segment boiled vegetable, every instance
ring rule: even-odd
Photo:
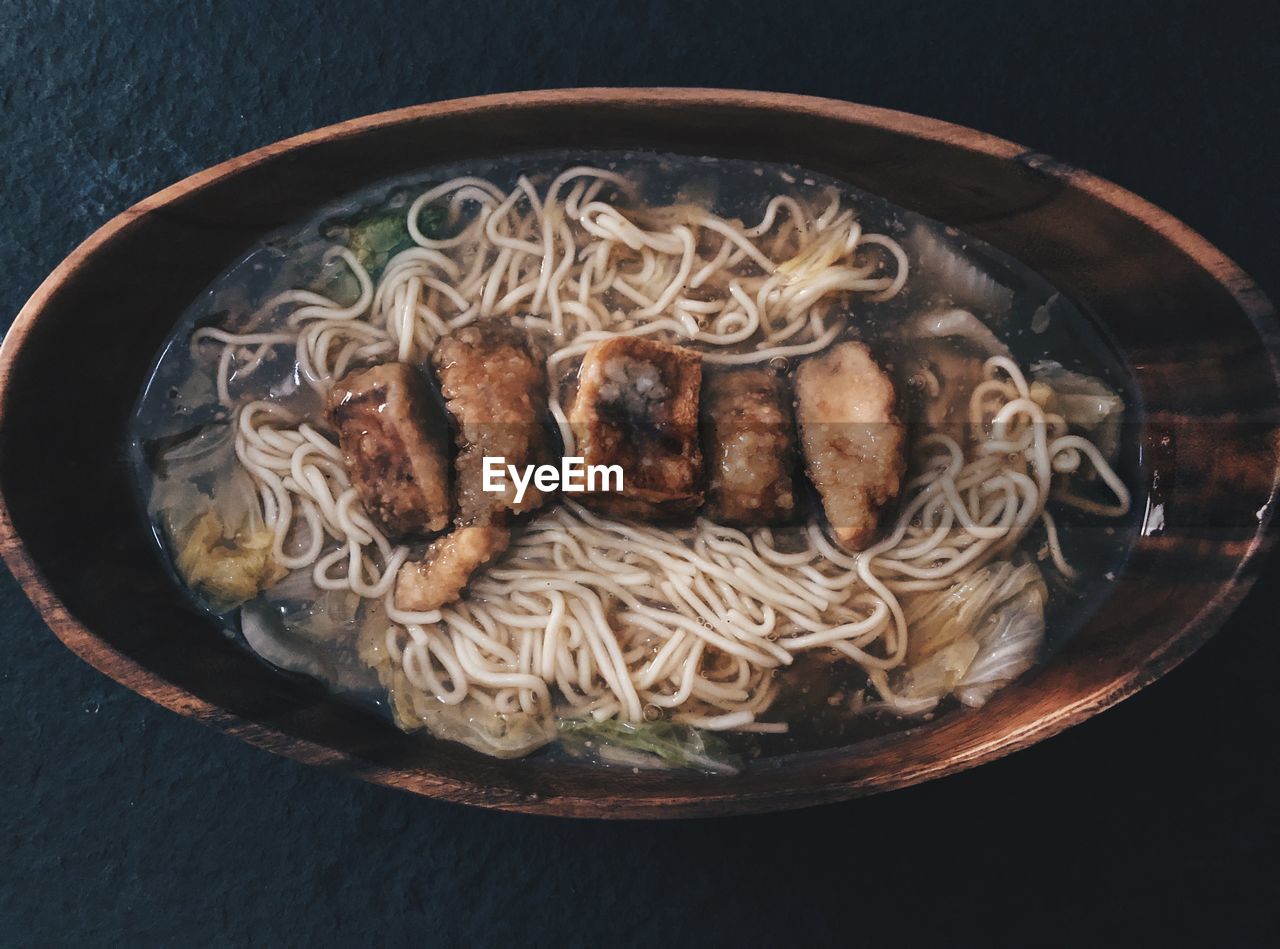
[[[1120,444],[1120,428],[1126,406],[1118,394],[1098,378],[1066,369],[1056,361],[1044,360],[1030,366],[1033,385],[1044,385],[1052,392],[1047,396],[1046,409],[1060,415],[1072,430],[1087,434],[1096,445],[1105,458],[1114,458]]]
[[[284,577],[287,571],[276,562],[272,554],[273,533],[262,526],[249,525],[229,529],[212,508],[197,517],[184,534],[177,560],[177,566],[187,584],[204,596],[216,610],[224,610],[250,599],[262,590]]]
[[[348,246],[373,279],[377,278],[393,256],[415,245],[408,230],[406,214],[402,209],[368,215],[347,226],[345,239]],[[425,234],[431,235],[443,222],[445,214],[442,208],[427,208],[420,213],[418,221],[419,229]]]
[[[557,737],[551,713],[499,712],[469,696],[457,705],[448,705],[412,686],[398,665],[392,671],[389,692],[394,721],[403,730],[412,732],[424,728],[435,738],[458,742],[488,755],[501,758],[523,757]]]
[[[571,718],[560,721],[560,732],[568,749],[580,754],[589,754],[605,762],[645,768],[691,768],[711,773],[737,774],[741,766],[718,734],[667,721],[632,723],[614,719],[596,721],[591,719]]]
[[[1030,668],[1035,662],[1045,634],[1044,606],[1048,595],[1038,567],[1030,561],[1019,563],[1000,561],[983,566],[945,589],[916,595],[906,603],[905,612],[911,630],[905,667],[894,679],[895,693],[923,708],[953,693],[966,705],[981,706],[995,691]]]

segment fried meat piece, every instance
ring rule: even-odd
[[[455,461],[457,511],[455,531],[431,543],[422,560],[403,564],[396,577],[395,602],[400,609],[417,612],[434,610],[458,599],[476,571],[500,555],[511,541],[507,522],[514,515],[537,509],[548,497],[531,482],[519,503],[515,501],[516,487],[508,478],[501,493],[483,491],[484,457],[502,458],[504,465],[526,466],[551,463],[555,455],[552,440],[545,423],[548,388],[544,360],[524,331],[497,317],[466,326],[441,339],[432,353],[432,363],[454,425],[458,451]]]
[[[800,364],[795,378],[796,416],[807,474],[820,495],[828,520],[841,544],[851,550],[866,549],[876,537],[881,509],[898,494],[905,467],[905,428],[895,414],[896,395],[892,382],[862,343],[844,342]]]
[[[621,466],[623,477],[622,491],[585,494],[585,504],[604,514],[663,520],[690,514],[702,504],[703,463],[698,434],[699,409],[702,369],[700,356],[690,349],[640,338],[619,336],[600,342],[585,354],[578,376],[578,389],[567,416],[585,465]]]
[[[447,425],[424,380],[414,368],[404,363],[388,363],[349,373],[333,387],[327,401],[327,416],[337,432],[349,476],[367,513],[390,538],[397,540],[434,533],[446,528],[451,509],[448,475]]]
[[[394,598],[398,609],[417,612],[434,610],[457,600],[475,572],[498,557],[509,546],[510,534],[506,528],[491,526],[470,526],[461,528],[431,543],[422,561],[404,563],[397,574]]]
[[[703,453],[708,472],[707,512],[715,521],[742,526],[781,524],[791,519],[796,509],[794,478],[796,459],[795,437],[787,381],[767,368],[753,368],[711,371],[705,376],[701,402]]]
[[[458,451],[455,464],[459,526],[503,522],[509,514],[535,510],[547,501],[547,496],[531,484],[518,505],[515,500],[516,489],[511,479],[505,479],[503,492],[483,492],[483,458],[502,457],[505,465],[526,466],[552,463],[556,453],[546,424],[548,387],[544,360],[526,333],[499,317],[470,324],[439,340],[431,358],[449,413],[454,418]]]

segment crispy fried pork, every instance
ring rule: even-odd
[[[801,363],[795,378],[796,417],[807,474],[821,497],[828,520],[841,544],[851,550],[865,549],[876,538],[882,508],[898,495],[905,466],[905,428],[895,414],[896,396],[892,381],[861,342],[845,342]]]
[[[587,465],[618,465],[623,470],[623,491],[586,494],[583,502],[603,514],[663,520],[690,514],[702,504],[703,464],[698,429],[702,369],[700,356],[690,349],[640,338],[619,336],[600,342],[585,354],[578,376],[578,389],[567,415],[577,443],[577,451]]]
[[[491,526],[462,527],[435,541],[429,546],[422,561],[405,563],[396,576],[395,603],[399,609],[417,612],[435,610],[458,599],[476,570],[491,562],[506,549],[510,540],[510,533],[505,527]]]
[[[457,522],[461,526],[503,522],[508,515],[535,510],[548,500],[544,493],[531,486],[518,504],[515,500],[516,488],[509,478],[502,493],[483,492],[483,458],[504,457],[506,465],[526,466],[552,463],[555,455],[551,436],[545,424],[548,390],[545,362],[526,332],[501,319],[491,318],[468,325],[439,340],[431,358],[449,412],[455,422]]]
[[[348,373],[330,392],[327,405],[328,420],[337,431],[348,473],[366,511],[379,527],[393,540],[424,536],[445,529],[451,510],[448,473],[447,428],[444,418],[432,398],[426,382],[414,368],[404,363],[388,363]]]
[[[767,368],[752,367],[743,369],[722,369],[705,374],[701,402],[703,455],[708,472],[707,513],[716,521],[742,526],[772,525],[789,521],[796,511],[795,485],[796,447],[787,380]]]

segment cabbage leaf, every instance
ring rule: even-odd
[[[689,768],[712,773],[734,774],[740,770],[740,764],[720,735],[669,721],[632,723],[615,719],[597,720],[580,718],[561,719],[559,729],[567,750],[580,755],[589,755],[605,762],[645,768]]]
[[[501,758],[520,758],[555,740],[556,734],[552,713],[500,712],[469,696],[457,705],[448,705],[414,687],[399,667],[390,668],[390,685],[388,689],[394,721],[404,731],[411,732],[425,728],[433,737],[460,743],[490,756]]]
[[[943,590],[915,595],[904,605],[910,632],[906,662],[892,684],[899,697],[917,703],[937,702],[954,693],[966,706],[981,707],[994,692],[1033,666],[1044,639],[1047,590],[1038,567],[1032,562],[997,561],[975,570]]]
[[[247,525],[229,531],[214,509],[210,508],[197,516],[185,533],[177,559],[177,567],[187,584],[206,598],[214,609],[223,611],[250,599],[285,576],[288,572],[276,562],[272,553],[273,533],[262,525]]]

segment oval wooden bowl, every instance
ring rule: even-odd
[[[1244,273],[1184,225],[1123,189],[1011,143],[939,121],[835,101],[764,93],[655,89],[591,89],[499,95],[414,107],[342,123],[254,151],[189,178],[130,208],[97,231],[51,274],[22,310],[0,351],[0,542],[7,563],[59,639],[99,670],[155,702],[274,752],[429,796],[491,807],[565,815],[627,818],[727,814],[797,807],[890,789],[968,768],[1044,739],[1120,701],[1178,664],[1219,627],[1253,581],[1260,555],[1273,537],[1272,503],[1277,482],[1277,328],[1272,307]],[[1106,323],[1133,367],[1147,413],[1139,438],[1148,518],[1127,568],[1104,606],[1051,661],[997,694],[988,706],[850,747],[770,759],[733,778],[671,772],[639,773],[540,761],[496,762],[455,746],[412,737],[264,667],[193,610],[165,573],[136,509],[124,449],[126,423],[152,357],[185,306],[263,234],[368,183],[439,162],[554,147],[635,147],[800,163],[965,230],[1021,259]]]

